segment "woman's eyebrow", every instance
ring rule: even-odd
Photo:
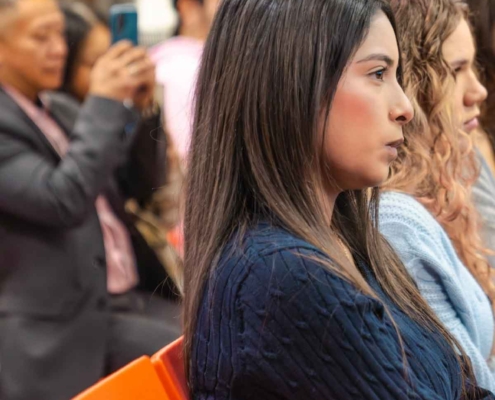
[[[380,61],[384,61],[390,68],[392,66],[396,63],[393,59],[386,55],[382,53],[373,53],[358,61],[356,62],[358,63],[362,63],[370,61],[376,61],[376,60]]]
[[[470,64],[470,61],[467,59],[457,59],[449,63],[450,67],[455,69],[458,68],[463,67]]]

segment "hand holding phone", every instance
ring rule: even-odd
[[[90,94],[123,102],[126,101],[132,101],[138,110],[144,111],[153,101],[153,96],[155,84],[155,67],[144,48],[132,46],[131,42],[125,41],[122,41],[112,46],[109,51],[98,60],[91,73],[90,86]]]
[[[118,4],[112,6],[110,9],[110,26],[112,37],[112,44],[124,40],[130,41],[134,46],[138,46],[138,15],[136,7],[132,4]]]
[[[124,79],[128,78],[134,82],[138,82],[138,86],[131,96],[126,98],[127,101],[131,100],[138,109],[143,110],[153,101],[153,97],[155,82],[155,69],[154,65],[149,58],[145,49],[137,47],[138,41],[138,15],[136,7],[132,4],[121,4],[110,7],[110,23],[113,47],[119,46],[120,42],[124,41],[130,45],[135,46],[122,53],[118,58],[120,59],[119,66],[125,69],[118,74]]]

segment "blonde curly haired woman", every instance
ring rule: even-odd
[[[415,118],[404,130],[406,144],[400,151],[398,162],[392,166],[391,176],[384,186],[385,191],[380,206],[380,229],[398,253],[416,282],[422,294],[443,323],[458,340],[470,358],[480,385],[491,390],[495,390],[495,377],[489,367],[494,335],[494,322],[491,304],[495,298],[494,286],[489,277],[489,266],[479,233],[479,219],[471,199],[471,188],[478,175],[476,160],[470,134],[478,125],[479,106],[487,96],[486,90],[479,82],[474,68],[475,46],[467,19],[468,11],[466,4],[456,0],[427,0],[407,1],[391,0],[400,31],[399,39],[405,62],[404,87],[415,108]]]

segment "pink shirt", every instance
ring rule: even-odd
[[[107,272],[107,288],[109,293],[116,294],[124,293],[137,285],[138,281],[138,276],[135,265],[134,255],[131,242],[126,228],[122,223],[115,215],[110,205],[104,195],[99,195],[95,204],[102,230],[106,256]],[[11,87],[3,86],[4,90],[8,93],[19,106],[38,127],[48,140],[59,155],[63,158],[68,151],[70,144],[68,138],[64,132],[60,127],[51,117],[45,107],[38,107],[18,91]]]
[[[161,44],[154,47],[150,50],[150,56],[156,65],[156,81],[164,86],[164,112],[166,123],[166,127],[173,141],[182,160],[186,157],[190,142],[193,117],[193,98],[198,69],[203,49],[203,42],[190,38],[178,36],[168,40]]]

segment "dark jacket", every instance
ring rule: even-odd
[[[135,116],[121,104],[107,99],[92,97],[84,105],[73,129],[69,132],[71,147],[66,157],[62,160],[36,125],[4,91],[0,89],[0,313],[17,313],[34,316],[49,317],[71,316],[89,296],[106,297],[105,253],[100,225],[94,204],[96,198],[106,186],[115,168],[123,162],[128,138],[123,135],[125,125],[135,122]]]
[[[0,89],[0,362],[2,366],[0,377],[0,398],[61,400],[60,393],[74,395],[103,376],[110,331],[110,313],[106,282],[105,252],[100,225],[94,203],[116,168],[124,161],[128,138],[123,135],[125,125],[135,122],[135,116],[121,104],[110,100],[96,97],[89,98],[83,107],[73,130],[67,132],[71,140],[70,150],[62,161],[43,133],[10,96]],[[55,391],[53,381],[61,382]]]
[[[131,237],[140,279],[139,288],[147,291],[154,292],[160,286],[158,293],[167,298],[176,298],[178,291],[168,277],[162,265],[156,255],[136,228],[133,219],[125,211],[125,204],[128,199],[135,199],[142,208],[150,201],[154,191],[164,185],[166,180],[166,156],[167,146],[166,137],[163,132],[161,116],[160,111],[143,119],[137,124],[135,132],[127,143],[125,151],[125,157],[110,177],[104,191],[116,215],[126,226]],[[51,113],[67,131],[73,130],[82,106],[75,99],[67,94],[59,92],[50,92],[48,96]]]
[[[96,382],[105,373],[111,345],[115,343],[109,296],[107,292],[105,252],[100,224],[95,207],[95,200],[102,192],[106,195],[118,216],[124,219],[123,202],[115,175],[119,169],[126,183],[125,189],[144,202],[155,183],[138,178],[136,163],[128,154],[139,139],[134,133],[140,117],[120,103],[107,99],[91,97],[71,114],[53,105],[52,115],[70,138],[69,152],[61,159],[45,136],[10,96],[0,89],[0,366],[0,398],[65,400]],[[136,156],[141,156],[142,152],[138,150]],[[134,243],[138,239],[131,234]]]

